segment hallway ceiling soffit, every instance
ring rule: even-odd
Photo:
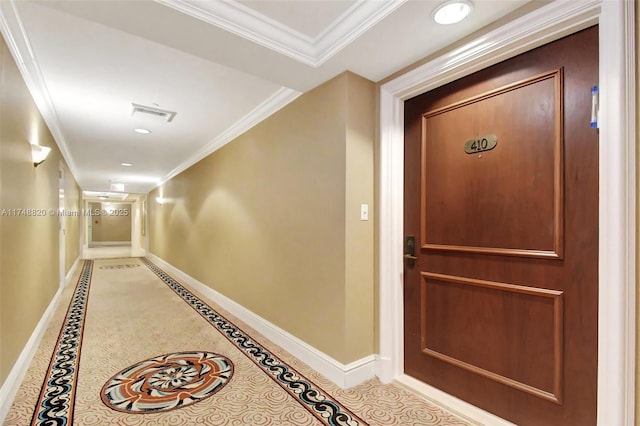
[[[342,1],[350,6],[336,19],[327,25],[323,31],[314,37],[296,30],[249,7],[235,1],[217,2],[205,2],[194,0],[154,0],[160,3],[208,23],[219,27],[312,67],[318,67],[408,0],[376,1]]]
[[[461,26],[440,27],[430,20],[431,11],[442,1],[429,0],[407,1],[340,0],[307,2],[291,0],[269,1],[252,0],[220,1],[176,0],[132,1],[6,0],[0,2],[0,29],[35,101],[72,172],[83,190],[109,191],[113,182],[125,183],[128,193],[145,193],[210,154],[297,98],[301,94],[348,69],[374,82],[450,44],[527,3],[527,0],[476,0],[474,16]],[[129,114],[132,102],[158,106],[178,112],[175,121],[154,127],[151,134],[142,136],[133,133],[133,119]],[[123,171],[122,162],[134,164]]]

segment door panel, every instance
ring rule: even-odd
[[[562,69],[551,72],[428,112],[423,115],[423,159],[422,208],[425,214],[421,225],[423,248],[430,249],[533,256],[562,257],[562,154],[563,150],[562,125]],[[488,133],[499,137],[495,149],[469,153],[462,149],[465,142],[479,135],[475,145],[480,145]],[[492,232],[499,223],[512,228],[502,227],[501,232]],[[513,179],[521,175],[525,179]]]
[[[562,335],[562,291],[537,288],[423,272],[421,293],[423,310],[422,325],[422,353],[436,358],[503,384],[554,402],[561,401]]]
[[[418,259],[405,265],[405,373],[520,425],[595,425],[597,384],[598,134],[590,128],[591,86],[598,84],[598,27],[593,27],[509,60],[405,102],[405,235],[417,237]],[[490,150],[487,142],[496,138],[498,143]]]

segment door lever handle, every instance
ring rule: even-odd
[[[409,266],[413,266],[417,258],[415,255],[415,237],[413,236],[407,236],[405,240],[405,249],[406,253],[402,256],[406,259]]]

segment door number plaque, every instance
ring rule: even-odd
[[[473,154],[477,153],[491,150],[495,148],[497,144],[498,140],[496,135],[486,135],[470,139],[464,144],[464,149],[467,154]]]

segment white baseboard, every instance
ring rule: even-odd
[[[147,254],[146,250],[142,248],[132,248],[132,256],[135,257],[145,257]]]
[[[45,311],[10,372],[0,389],[0,423],[3,423],[5,418],[9,411],[18,390],[43,337],[53,314],[60,300],[63,288],[59,288]]]
[[[389,357],[384,357],[380,355],[376,355],[376,362],[375,373],[381,382],[385,384],[389,384],[393,382],[393,370],[392,359]]]
[[[475,425],[490,426],[516,426],[510,422],[460,399],[422,382],[412,377],[403,375],[396,379],[395,383],[404,388],[429,401],[458,416],[461,417]]]
[[[130,246],[130,253],[126,255],[125,251],[128,246],[122,246],[123,252],[122,256],[143,257],[147,256],[147,251],[143,248]],[[90,247],[87,245],[82,245],[82,258],[88,258],[88,250],[93,249],[100,248],[109,247],[109,245],[101,246],[94,246]],[[90,258],[96,259],[102,257],[94,255]],[[108,258],[109,254],[106,255]],[[114,246],[116,245],[111,245]]]
[[[107,246],[131,246],[131,240],[126,240],[128,241],[99,241],[101,242],[94,241],[90,244],[91,248]]]
[[[27,372],[33,358],[48,327],[52,317],[59,303],[62,292],[66,286],[70,283],[77,269],[81,263],[81,258],[78,256],[66,276],[64,286],[58,289],[38,323],[6,379],[0,389],[0,424],[2,424],[9,411],[19,387]]]
[[[65,281],[64,286],[65,287],[70,283],[72,278],[79,266],[81,261],[81,256],[78,256],[75,260],[72,266],[68,272],[65,277]]]
[[[150,252],[147,257],[174,276],[190,286],[246,323],[267,338],[287,351],[342,388],[349,388],[375,377],[376,356],[370,355],[345,365],[301,340],[256,314],[197,280]]]

